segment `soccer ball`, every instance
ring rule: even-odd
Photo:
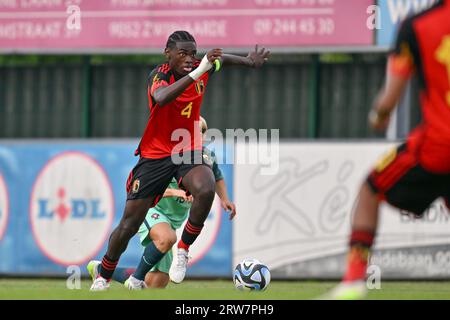
[[[245,259],[237,265],[234,271],[233,280],[235,285],[238,290],[243,291],[260,291],[264,290],[268,287],[271,278],[270,273],[268,267],[259,261],[255,259]]]

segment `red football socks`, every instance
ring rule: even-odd
[[[189,247],[191,246],[186,244],[182,241],[184,240],[180,240],[178,243],[177,247],[179,248],[186,249],[184,250],[189,251]]]
[[[372,232],[358,231],[353,231],[350,238],[350,248],[347,259],[347,270],[343,280],[344,282],[351,281],[364,280],[366,277],[366,271],[368,264],[370,252],[371,247],[373,243],[374,235]]]

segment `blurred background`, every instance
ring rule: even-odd
[[[257,258],[268,265],[275,279],[310,279],[337,278],[341,275],[352,206],[358,186],[376,160],[420,122],[417,82],[412,80],[386,133],[374,133],[367,125],[367,115],[374,97],[383,84],[387,54],[399,23],[408,15],[423,10],[436,1],[428,0],[152,0],[53,0],[0,0],[0,276],[65,276],[68,265],[84,267],[90,259],[102,257],[110,233],[121,217],[124,207],[126,178],[137,160],[133,154],[148,121],[147,76],[156,65],[165,62],[163,52],[168,35],[177,30],[188,30],[196,39],[200,55],[213,47],[223,47],[225,52],[245,55],[258,44],[271,50],[272,55],[268,64],[257,70],[241,67],[223,68],[209,83],[201,111],[210,128],[225,129],[279,129],[279,172],[273,176],[260,175],[258,164],[221,164],[230,194],[237,206],[238,218],[230,223],[216,202],[208,219],[206,230],[194,249],[188,277],[230,277],[235,264],[245,257]],[[384,278],[448,278],[450,270],[449,217],[441,202],[435,202],[426,220],[418,221],[386,206],[373,262],[382,267]],[[139,261],[141,249],[135,237],[119,264],[133,266]],[[237,154],[246,146],[227,141]]]

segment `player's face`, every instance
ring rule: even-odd
[[[193,70],[193,65],[196,59],[195,56],[197,52],[196,42],[177,42],[175,48],[171,49],[167,51],[170,66],[175,72],[181,76],[185,76]]]

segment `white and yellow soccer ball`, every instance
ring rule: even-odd
[[[237,289],[241,291],[261,291],[267,289],[271,279],[269,268],[258,260],[256,259],[245,259],[237,265],[234,271],[233,277],[233,281]]]

